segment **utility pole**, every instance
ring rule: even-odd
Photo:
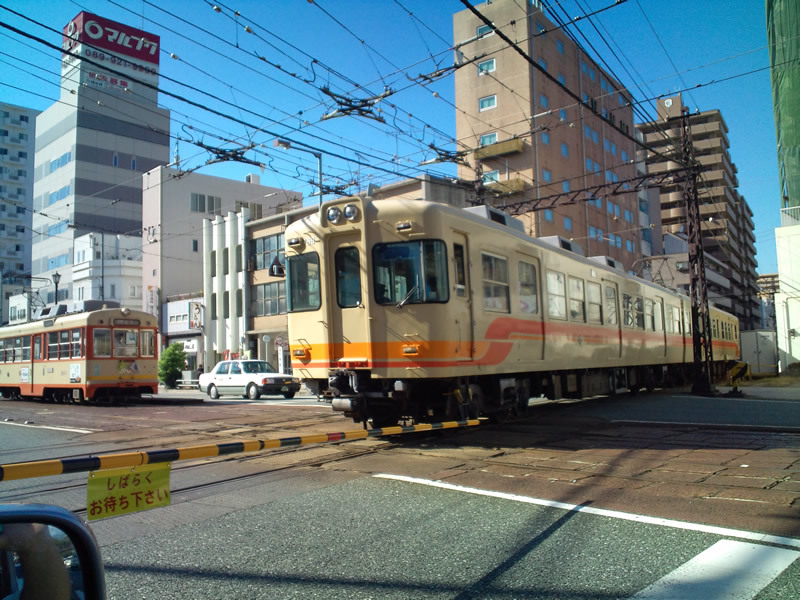
[[[704,260],[697,180],[701,167],[694,157],[690,128],[690,118],[688,108],[683,107],[681,118],[681,138],[682,162],[687,169],[685,179],[684,195],[687,211],[688,233],[688,251],[690,275],[690,287],[695,378],[692,389],[693,394],[710,395],[714,392],[712,380],[712,350],[710,332],[710,320]]]

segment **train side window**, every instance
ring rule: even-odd
[[[22,338],[17,336],[14,340],[14,362],[21,362],[23,354],[22,351]]]
[[[337,249],[334,258],[336,283],[337,299],[339,306],[343,308],[354,307],[358,307],[361,303],[361,284],[360,273],[359,252],[356,247],[344,247]]]
[[[632,298],[629,294],[623,293],[622,299],[623,321],[624,326],[632,328],[634,323],[633,316]]]
[[[538,281],[537,277],[536,266],[526,262],[520,261],[518,265],[520,307],[521,313],[534,314],[538,314]]]
[[[35,360],[39,360],[43,358],[42,353],[42,336],[38,334],[33,337],[33,357]]]
[[[151,357],[155,356],[155,332],[152,330],[141,330],[141,356],[146,357]]]
[[[83,356],[82,347],[82,341],[83,337],[82,333],[82,329],[76,328],[71,331],[71,357],[76,358]]]
[[[30,361],[31,357],[31,335],[27,335],[22,338],[22,361]]]
[[[651,331],[655,331],[654,309],[654,301],[650,299],[646,299],[644,307],[644,328]]]
[[[5,355],[5,339],[0,339],[0,362],[6,362]]]
[[[466,264],[464,247],[459,244],[454,244],[453,249],[455,270],[455,286],[456,296],[462,297],[466,296]]]
[[[602,324],[602,303],[601,288],[600,284],[592,282],[587,282],[586,286],[587,298],[587,318],[590,323],[595,323]]]
[[[566,284],[564,274],[559,272],[548,270],[547,275],[548,309],[548,313],[551,318],[562,319],[567,319],[566,304]]]
[[[48,359],[58,359],[58,332],[48,332]]]
[[[59,354],[60,358],[70,358],[70,330],[64,330],[59,332]]]
[[[673,323],[672,332],[676,334],[681,334],[681,315],[679,307],[671,307],[672,311],[672,321]]]
[[[111,333],[110,329],[102,328],[95,328],[93,331],[93,357],[111,357]]]
[[[605,291],[605,303],[606,323],[609,325],[618,325],[618,319],[617,291],[614,287],[606,286]]]
[[[510,304],[509,299],[508,264],[506,259],[497,256],[486,254],[482,254],[483,292],[483,303],[486,310],[498,312],[509,312],[509,308]]]
[[[571,276],[568,278],[569,288],[569,296],[570,320],[577,322],[586,322],[585,305],[585,300],[584,283],[582,279],[576,278]]]
[[[633,305],[634,309],[636,327],[643,330],[645,328],[644,307],[643,299],[639,296],[635,296]]]

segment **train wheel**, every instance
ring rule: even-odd
[[[247,388],[247,397],[251,400],[255,400],[259,399],[261,395],[257,385],[253,383],[250,383]]]
[[[215,385],[211,384],[208,389],[207,391],[208,395],[211,399],[218,399],[219,397],[219,393]]]

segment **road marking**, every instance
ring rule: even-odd
[[[632,597],[631,600],[669,600],[677,598],[684,600],[703,600],[727,598],[742,600],[753,598],[800,556],[800,552],[784,549],[729,540],[721,540]]]
[[[732,428],[755,427],[759,430],[773,430],[781,432],[789,432],[800,431],[800,427],[796,427],[788,425],[756,425],[740,423],[699,422],[691,421],[663,421],[643,419],[632,420],[628,419],[610,420],[610,422],[618,424],[641,424],[664,425],[686,426],[709,427],[728,427]]]
[[[31,424],[25,424],[10,422],[0,421],[0,425],[9,425],[23,427],[42,429],[46,429],[60,431],[80,433],[87,434],[96,432],[93,430],[88,430],[68,428],[64,427],[50,426]]]
[[[773,403],[798,404],[798,401],[762,398],[743,398],[721,397],[721,399],[725,399],[726,401],[741,402]],[[681,395],[677,395],[673,397],[676,398],[697,400],[698,396]]]
[[[606,517],[662,526],[754,541],[796,548],[800,549],[800,539],[779,536],[695,523],[674,520],[585,506],[581,506],[555,501],[524,496],[445,483],[440,481],[435,481],[399,475],[385,474],[375,474],[374,477],[424,485],[444,489],[503,499]]]

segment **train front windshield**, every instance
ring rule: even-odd
[[[375,283],[374,296],[378,304],[420,303],[431,302],[440,303],[449,301],[449,293],[446,246],[441,240],[424,240],[420,241],[380,244],[375,245],[372,252],[373,279]]]

